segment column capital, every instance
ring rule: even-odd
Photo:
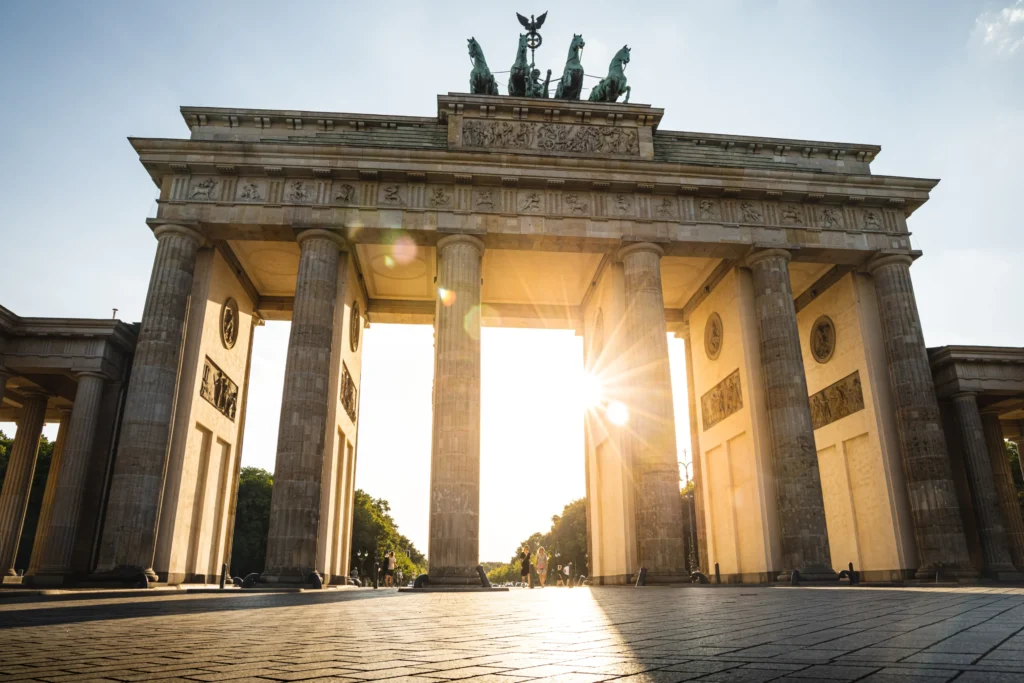
[[[485,246],[484,242],[479,238],[475,236],[466,234],[453,234],[442,238],[437,242],[436,247],[438,253],[449,246],[456,244],[469,244],[475,247],[482,256]]]
[[[74,373],[76,380],[81,381],[83,378],[92,377],[105,381],[108,379],[107,376],[100,372],[94,371],[82,371]]]
[[[908,267],[913,263],[914,259],[910,254],[902,253],[893,253],[889,254],[883,254],[873,257],[865,266],[866,271],[872,275],[880,268],[891,265],[905,265]]]
[[[166,235],[179,235],[193,240],[198,246],[202,246],[205,241],[205,237],[195,229],[183,225],[175,224],[162,224],[153,229],[153,235],[159,239]]]
[[[956,392],[950,395],[950,398],[954,400],[966,400],[968,399],[976,401],[977,392],[969,391],[959,391],[961,392]]]
[[[635,253],[649,252],[657,255],[659,259],[664,256],[664,250],[659,244],[648,242],[638,242],[627,244],[621,247],[616,254],[616,260],[621,261],[626,257]]]
[[[792,254],[789,250],[778,248],[766,248],[762,249],[756,249],[746,256],[744,263],[745,267],[751,267],[760,261],[772,258],[781,258],[788,263],[792,258]]]
[[[310,239],[325,239],[335,244],[340,251],[345,251],[347,248],[347,244],[343,236],[336,232],[330,230],[319,228],[302,229],[296,236],[296,241],[301,247],[304,242]]]

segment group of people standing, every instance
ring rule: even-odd
[[[520,576],[524,587],[533,588],[531,565],[535,568],[539,579],[540,586],[545,588],[548,571],[548,556],[543,546],[537,548],[535,562],[533,558],[533,554],[527,544],[520,549],[519,558],[521,563]],[[571,587],[572,583],[571,562],[564,565],[558,565],[556,576],[557,586],[566,585]]]

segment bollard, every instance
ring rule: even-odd
[[[222,590],[225,588],[227,569],[227,564],[223,562],[219,579],[219,589]]]
[[[715,562],[715,571],[716,585],[721,585],[721,578],[720,574],[719,563]]]
[[[794,569],[791,574],[791,585],[796,587],[799,583],[799,579],[800,575],[798,570]]]
[[[646,586],[646,582],[647,568],[642,566],[639,571],[635,587],[639,587]]]

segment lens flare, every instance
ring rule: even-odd
[[[456,293],[453,291],[438,287],[438,295],[442,304],[447,307],[452,305],[456,299]]]
[[[597,376],[588,372],[583,372],[577,382],[576,390],[578,403],[585,409],[594,409],[598,407],[603,403],[604,397],[604,388],[601,379]]]
[[[630,417],[628,408],[621,402],[617,401],[613,401],[608,404],[605,413],[607,418],[613,425],[622,426],[628,423]]]
[[[406,265],[414,261],[416,257],[418,248],[415,242],[409,237],[404,235],[397,238],[392,246],[392,253],[395,262],[402,265]]]

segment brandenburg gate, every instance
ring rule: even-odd
[[[1007,499],[1006,468],[994,475],[982,427],[998,442],[999,419],[981,417],[978,388],[955,388],[963,356],[942,357],[965,445],[952,459],[912,288],[909,217],[927,200],[937,181],[871,174],[878,146],[663,130],[661,109],[644,104],[448,93],[426,117],[183,106],[188,139],[130,139],[159,192],[157,216],[147,221],[157,242],[152,274],[129,376],[89,578],[179,583],[214,580],[230,550],[254,330],[265,320],[291,320],[265,571],[260,579],[269,584],[343,581],[350,555],[363,330],[370,323],[429,324],[435,333],[429,553],[430,585],[478,585],[480,441],[480,328],[485,325],[574,329],[584,340],[585,368],[602,386],[603,404],[585,415],[589,572],[593,583],[631,584],[643,567],[649,583],[690,581],[688,541],[682,516],[667,335],[684,338],[700,566],[730,582],[832,580],[850,564],[871,580],[1014,578],[1024,562],[1024,532]],[[74,536],[42,523],[38,536],[58,561],[29,569],[27,582],[59,582],[73,574],[65,558]],[[4,482],[0,521],[13,530],[20,484]],[[1004,425],[1024,407],[1003,397]],[[80,497],[82,468],[62,475]]]

